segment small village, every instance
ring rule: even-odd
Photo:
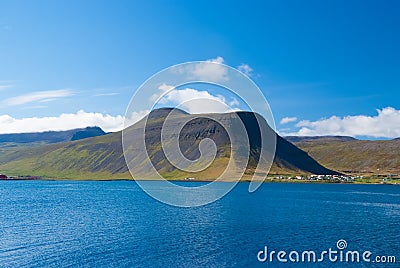
[[[0,174],[0,180],[39,180],[43,178],[39,176],[29,176],[31,175],[23,176],[8,176],[4,174]]]
[[[304,175],[300,176],[289,176],[285,178],[289,180],[310,181],[319,181],[323,182],[323,181],[327,182],[344,183],[351,183],[355,181],[357,179],[361,179],[364,177],[362,176],[357,176],[337,175]],[[279,176],[275,178],[278,179],[282,179],[285,177],[283,176]]]
[[[393,184],[400,184],[399,176],[394,174],[389,175],[377,175],[369,177],[365,176],[360,176],[338,175],[308,175],[288,176],[278,175],[271,178],[271,181],[291,181],[312,182],[316,182],[339,183],[370,183]]]

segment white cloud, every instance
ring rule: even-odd
[[[149,114],[150,110],[144,110],[142,111],[136,112],[132,112],[130,118],[125,118],[125,126],[128,127],[128,126],[132,125],[140,120],[144,117]],[[117,130],[121,130],[124,128],[122,127],[119,129],[115,129]]]
[[[188,65],[180,66],[179,65],[174,68],[173,71],[178,73],[187,75],[191,79],[200,81],[211,82],[215,82],[215,83],[227,81],[229,80],[227,67],[224,64],[223,66],[224,60],[222,57],[218,56],[217,58],[207,60],[206,62],[199,62]],[[206,63],[208,62],[217,63],[213,64]]]
[[[244,63],[238,66],[238,70],[242,72],[248,76],[251,76],[253,70],[248,64],[244,64]]]
[[[219,56],[213,59],[209,59],[204,62],[193,63],[189,65],[184,65],[182,66],[178,65],[172,70],[180,74],[185,74],[191,79],[208,82],[225,82],[229,80],[228,71],[228,67],[224,63],[225,61],[223,57]],[[236,68],[248,76],[252,75],[253,70],[248,64],[242,63]],[[215,63],[217,64],[208,64],[208,62]]]
[[[24,110],[37,109],[44,109],[48,107],[44,105],[34,105],[32,106],[25,106],[20,109]]]
[[[174,88],[174,86],[168,85],[167,86],[164,82],[162,85],[157,88],[160,89],[162,92],[166,92]]]
[[[223,64],[224,62],[224,58],[220,56],[216,57],[217,58],[207,60],[207,61],[215,63]]]
[[[376,110],[378,114],[374,116],[360,115],[340,117],[336,116],[332,116],[332,117],[315,121],[303,120],[295,125],[301,129],[296,132],[292,133],[285,133],[285,135],[315,136],[328,135],[362,136],[381,138],[393,138],[400,137],[400,110],[391,107]]]
[[[8,106],[16,106],[34,102],[46,102],[55,100],[60,98],[72,96],[74,92],[68,89],[62,89],[60,90],[42,91],[38,91],[27,94],[14,97],[6,99],[2,101],[2,104]]]
[[[179,106],[179,107],[184,109],[188,112],[193,114],[206,113],[215,113],[226,112],[230,110],[229,106],[226,102],[225,98],[221,95],[215,96],[206,91],[202,91],[190,88],[186,88],[181,90],[174,90],[165,95],[161,98],[160,103],[161,104],[171,103]]]
[[[228,79],[227,75],[228,71],[226,66],[222,65],[224,63],[224,59],[220,56],[214,59],[207,60],[208,62],[217,63],[218,65],[214,64],[212,65],[203,63],[199,63],[195,65],[193,72],[192,70],[192,75],[196,77],[198,79],[202,81],[210,81],[214,82],[227,81]]]
[[[229,101],[229,106],[232,106],[230,107],[235,106],[239,106],[240,104],[238,100],[234,97],[232,97],[230,103]]]
[[[297,121],[297,117],[285,117],[281,119],[280,124],[283,124],[281,125],[293,122],[296,122]]]
[[[233,97],[228,101],[221,95],[212,95],[207,91],[190,88],[180,89],[174,89],[174,86],[165,84],[165,83],[158,87],[159,91],[152,95],[149,100],[153,102],[157,101],[162,95],[162,97],[159,101],[160,104],[173,104],[177,107],[183,108],[190,113],[215,113],[226,112],[240,109],[236,108],[240,105],[239,101]],[[177,65],[172,71],[181,75],[185,75],[194,80],[216,83],[229,80],[228,73],[228,67],[223,64],[225,60],[219,56],[213,59],[210,59],[205,62],[199,62],[188,65]],[[251,67],[246,64],[243,64],[238,67],[248,74],[252,71]],[[209,62],[215,63],[217,64],[209,64]]]
[[[0,91],[6,89],[14,87],[14,85],[6,84],[8,85],[0,85]]]
[[[221,95],[212,95],[207,91],[203,90],[199,90],[191,88],[180,89],[176,89],[172,86],[166,84],[162,84],[159,88],[160,92],[153,95],[150,99],[152,101],[156,101],[159,97],[160,99],[158,103],[163,105],[167,104],[172,105],[185,110],[190,113],[194,114],[205,113],[218,113],[227,112],[239,109],[232,109],[232,107],[240,105],[239,101],[232,96],[231,101],[227,102],[226,98]],[[172,89],[174,90],[167,92]]]
[[[157,88],[161,91],[157,93],[152,95],[150,98],[150,101],[154,102],[157,101],[160,96],[170,90],[174,88],[174,86],[166,85],[164,82],[162,85]]]
[[[0,134],[9,133],[43,132],[51,130],[55,131],[70,130],[68,129],[83,128],[89,126],[98,126],[107,132],[112,132],[122,130],[123,127],[124,117],[120,115],[114,116],[106,114],[87,112],[81,110],[76,113],[68,113],[53,117],[36,117],[17,119],[7,115],[0,115]],[[129,120],[130,124],[136,122],[148,113],[148,111],[144,111],[142,112],[134,113]]]
[[[111,92],[109,93],[102,93],[91,95],[94,97],[98,97],[111,96],[115,96],[121,94],[117,92]]]

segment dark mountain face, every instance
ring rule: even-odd
[[[97,127],[87,127],[87,128],[80,130],[74,133],[70,140],[72,141],[84,139],[92,137],[101,136],[106,134],[101,128]]]
[[[315,160],[304,151],[300,149],[282,137],[278,136],[277,143],[277,147],[275,161],[277,165],[282,165],[286,167],[298,170],[309,173],[316,174],[329,174],[333,175],[335,174],[339,174],[338,172],[328,169],[323,166]]]
[[[297,170],[297,171],[315,174],[338,174],[337,172],[328,169],[322,166],[306,153],[274,132],[276,136],[276,148],[274,162],[275,165],[288,170]],[[239,112],[238,114],[245,126],[250,139],[251,151],[251,160],[257,163],[259,156],[259,150],[261,143],[261,135],[255,113]],[[274,131],[270,127],[268,131]]]
[[[106,134],[101,128],[97,127],[86,127],[88,128],[70,130],[66,131],[52,131],[37,133],[31,133],[9,134],[0,134],[0,143],[33,143],[37,142],[44,143],[54,143],[70,141],[82,139],[92,137],[104,135]]]
[[[234,118],[242,121],[249,138],[250,152],[239,153],[235,161],[247,164],[246,174],[252,174],[260,160],[260,155],[266,156],[261,151],[261,133],[267,133],[276,140],[276,153],[271,172],[276,173],[295,174],[302,173],[325,174],[334,174],[335,172],[320,165],[306,153],[276,134],[271,128],[267,127],[266,132],[261,132],[257,119],[258,115],[248,112],[242,112],[226,114],[211,114],[217,120],[213,120],[204,115],[192,115],[181,111],[175,112],[170,121],[173,131],[169,139],[179,135],[179,149],[186,158],[193,161],[201,157],[199,145],[203,139],[212,139],[216,146],[216,157],[208,169],[193,176],[199,178],[216,178],[224,171],[231,156],[231,141],[229,135],[221,124],[234,124]],[[0,157],[0,169],[7,170],[23,167],[28,168],[43,176],[56,174],[60,176],[79,177],[79,174],[107,174],[111,177],[117,177],[121,174],[126,174],[128,170],[123,153],[121,140],[122,136],[120,132],[92,138],[64,143],[60,143],[17,151]],[[148,170],[142,163],[149,159],[154,167],[167,178],[178,178],[190,176],[170,163],[165,154],[161,144],[161,132],[164,126],[165,119],[173,109],[160,109],[151,112],[148,116],[127,129],[124,133],[129,132],[129,153],[133,163],[130,167],[141,171],[143,175],[141,178],[145,178]],[[139,131],[147,118],[145,137],[147,154],[138,153],[137,145],[143,142]],[[73,133],[80,137],[87,137],[79,132]],[[182,128],[177,128],[182,121],[186,122]],[[264,120],[259,118],[265,126],[268,126]],[[248,138],[243,135],[243,144]],[[243,157],[250,153],[250,158]]]

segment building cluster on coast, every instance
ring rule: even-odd
[[[352,183],[356,182],[369,183],[395,184],[397,184],[400,182],[400,179],[398,175],[390,174],[392,175],[378,175],[366,176],[336,175],[299,175],[295,176],[285,175],[287,176],[281,175],[277,175],[271,178],[271,181],[293,181],[316,182],[340,183]]]
[[[362,179],[364,177],[362,176],[358,176],[338,175],[304,175],[292,176],[288,176],[278,175],[280,176],[276,176],[271,180],[283,180],[304,181],[312,181],[339,182],[353,182],[358,179]]]
[[[42,178],[39,176],[29,176],[31,175],[23,176],[9,176],[2,174],[0,174],[0,180],[39,180]]]

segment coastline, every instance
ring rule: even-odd
[[[343,182],[322,181],[310,180],[303,180],[285,179],[281,180],[273,179],[266,179],[261,183],[280,183],[303,184],[327,184],[360,185],[400,185],[400,180],[393,182],[389,182],[385,183],[376,181],[367,182],[365,181]],[[137,179],[137,180],[130,178],[131,179],[123,178],[101,179],[73,178],[50,178],[43,177],[35,179],[29,178],[0,179],[0,181],[91,181],[95,182],[118,181],[150,181],[154,182],[159,181],[163,181],[158,179]],[[194,182],[209,183],[215,180],[199,179],[192,180],[182,179],[169,179],[166,181],[173,182]],[[252,179],[242,179],[237,182],[240,183],[250,183]],[[222,180],[217,182],[224,183],[232,183],[236,181]]]

